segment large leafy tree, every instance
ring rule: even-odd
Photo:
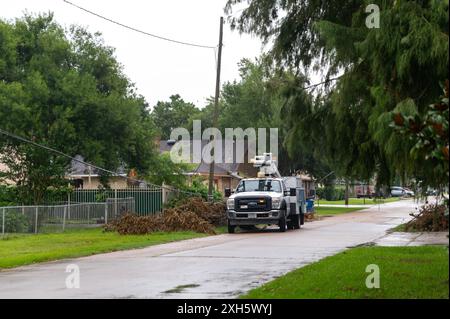
[[[437,100],[441,92],[440,85],[448,76],[448,1],[442,0],[407,1],[313,1],[297,0],[279,1],[253,0],[240,16],[233,21],[234,25],[242,31],[255,33],[267,41],[273,40],[274,44],[271,54],[279,63],[305,69],[310,66],[324,65],[327,76],[342,74],[332,91],[323,96],[322,102],[311,108],[305,108],[305,102],[301,95],[292,98],[288,110],[292,114],[291,137],[292,149],[302,140],[325,139],[325,144],[316,144],[316,153],[323,154],[338,172],[346,177],[364,179],[376,175],[380,184],[388,184],[397,176],[405,180],[413,176],[432,186],[445,184],[447,176],[430,161],[411,152],[415,143],[391,127],[392,113],[417,114],[421,117],[428,109],[428,105]],[[370,28],[366,27],[367,6],[374,3],[380,7],[380,28]],[[231,9],[240,0],[229,0],[227,9]],[[305,119],[309,121],[310,126],[306,125]]]
[[[153,158],[153,126],[144,99],[136,94],[133,86],[123,73],[121,65],[115,59],[113,49],[104,44],[99,34],[91,34],[78,26],[66,31],[52,19],[54,15],[50,13],[36,16],[27,15],[12,22],[0,20],[0,128],[71,155],[80,154],[88,161],[115,171],[121,164],[145,174],[150,168]],[[17,182],[23,202],[41,202],[47,187],[61,185],[70,161],[49,151],[0,135],[0,160],[10,168],[2,177]]]
[[[200,110],[193,104],[182,99],[180,95],[177,94],[170,96],[170,101],[159,101],[154,107],[151,113],[152,118],[159,131],[160,135],[162,139],[169,139],[173,129],[180,127],[185,128],[189,126],[189,119],[199,114]]]
[[[185,173],[189,172],[196,168],[196,164],[184,163],[174,163],[171,159],[170,154],[167,152],[163,153],[156,157],[152,164],[152,170],[145,176],[148,181],[157,185],[161,185],[165,184],[173,188],[185,188],[187,184],[187,181]]]
[[[278,128],[279,140],[279,168],[282,173],[288,175],[301,169],[316,176],[322,176],[328,173],[329,169],[322,161],[314,160],[312,154],[310,146],[305,144],[294,148],[292,152],[288,153],[287,146],[284,142],[287,132],[289,120],[289,116],[283,116],[283,106],[290,101],[290,95],[300,82],[306,80],[295,75],[289,70],[283,70],[276,68],[269,57],[264,55],[254,61],[247,59],[242,59],[239,64],[240,79],[236,81],[223,83],[219,105],[220,109],[218,124],[223,134],[225,128],[254,128],[257,133],[257,128]],[[201,119],[204,127],[211,123],[210,118],[212,114],[212,104],[208,104],[195,119]],[[312,100],[307,92],[303,90],[304,96],[308,96],[310,104]],[[266,134],[270,134],[267,129]]]
[[[239,127],[245,129],[250,127],[254,128],[263,127],[280,127],[279,114],[282,104],[282,100],[280,94],[283,83],[282,80],[283,74],[276,74],[264,58],[264,57],[254,62],[244,58],[239,64],[240,81],[228,82],[223,85],[221,96],[221,109],[219,121],[221,128],[234,128]]]

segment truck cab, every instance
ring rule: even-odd
[[[233,193],[230,189],[226,190],[225,195],[227,198],[227,209],[228,233],[234,233],[237,226],[242,228],[261,224],[272,225],[278,225],[280,231],[285,233],[286,229],[299,229],[304,222],[305,206],[305,196],[304,189],[300,187],[287,188],[285,179],[281,178],[264,177],[258,178],[250,178],[241,180]]]

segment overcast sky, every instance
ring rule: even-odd
[[[170,95],[178,93],[186,100],[202,108],[206,103],[206,98],[214,95],[216,73],[214,51],[209,49],[184,46],[152,38],[121,27],[84,12],[60,0],[16,0],[1,2],[0,17],[8,20],[23,16],[25,10],[32,13],[53,11],[57,22],[67,27],[72,24],[82,25],[92,32],[101,32],[106,44],[115,48],[118,61],[123,64],[125,74],[135,83],[139,93],[143,95],[152,107],[158,100],[168,100]],[[219,23],[220,15],[225,17],[223,9],[227,0],[125,0],[69,0],[73,3],[117,21],[144,31],[179,40],[213,46],[218,45]],[[260,55],[263,49],[261,41],[257,38],[231,31],[228,23],[224,25],[224,43],[222,65],[222,82],[238,79],[238,62],[243,58],[254,58]]]

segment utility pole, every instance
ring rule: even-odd
[[[219,42],[218,49],[217,66],[216,79],[215,98],[214,102],[213,123],[213,127],[217,127],[218,115],[220,88],[221,61],[222,54],[223,30],[223,17],[220,17]],[[213,144],[213,149],[212,153],[213,157],[211,163],[210,162],[209,176],[208,199],[211,202],[213,198],[214,182],[214,170],[215,162],[214,158],[215,148],[216,143],[215,142],[215,136],[212,142]]]

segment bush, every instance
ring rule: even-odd
[[[5,232],[8,233],[15,233],[28,232],[29,226],[29,222],[26,216],[20,213],[16,212],[8,212],[6,213],[5,214]],[[2,217],[0,214],[0,219],[1,221]],[[1,222],[0,224],[0,229],[1,227]]]
[[[338,188],[338,189],[333,186],[335,185],[328,185],[326,186],[321,188],[317,188],[316,191],[317,196],[321,199],[324,199],[328,201],[332,201],[343,200],[345,197],[345,190],[343,189]]]
[[[197,179],[193,179],[191,185],[185,188],[184,190],[188,192],[199,194],[203,199],[207,200],[208,198],[208,188],[203,182],[201,179],[195,178]],[[220,200],[222,199],[222,195],[219,191],[213,190],[213,199],[216,200]]]
[[[203,185],[202,179],[198,178],[194,178],[190,186],[186,186],[180,189],[181,190],[176,197],[171,198],[165,205],[166,208],[172,208],[180,205],[193,196],[196,196],[201,199],[208,200],[208,188],[204,183]],[[213,201],[221,201],[223,197],[221,193],[215,190],[213,192]]]
[[[44,196],[41,202],[47,204],[52,203],[57,203],[66,202],[68,198],[68,195],[72,192],[72,188],[68,186],[61,186],[57,187],[49,187],[45,192]],[[33,204],[41,204],[39,203],[34,203],[33,201]]]
[[[0,206],[13,206],[17,205],[18,199],[17,188],[12,186],[2,185],[0,185]]]
[[[418,214],[409,214],[415,218],[405,224],[405,231],[449,231],[449,213],[448,204],[429,204],[421,207]]]

